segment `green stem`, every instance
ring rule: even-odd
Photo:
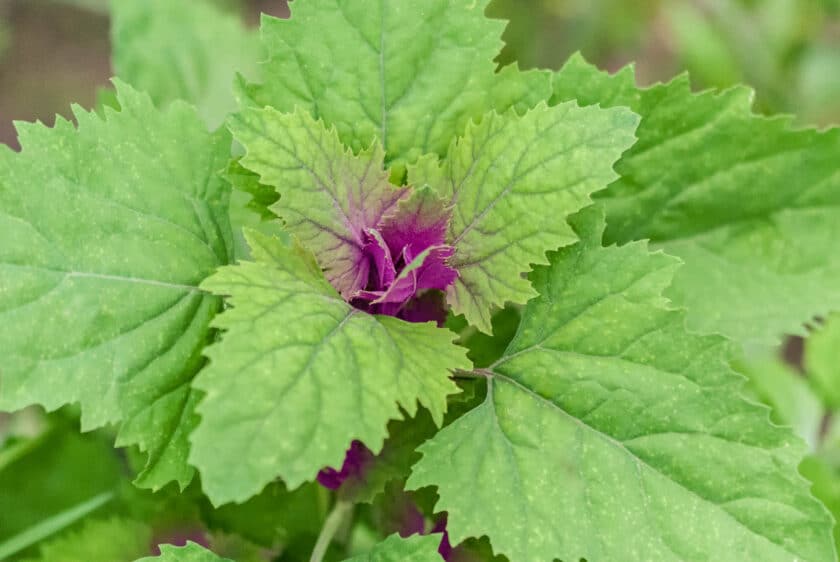
[[[353,505],[351,503],[338,500],[332,511],[325,521],[317,540],[310,558],[310,562],[322,562],[332,540],[347,516],[352,510]]]

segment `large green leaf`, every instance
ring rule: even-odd
[[[424,458],[415,466],[408,488],[436,485],[440,498],[436,509],[449,512],[448,528],[453,544],[471,536],[488,535],[495,551],[517,561],[610,560],[824,561],[836,559],[830,534],[832,521],[823,507],[811,497],[797,469],[804,447],[789,431],[769,424],[767,410],[739,397],[740,378],[729,369],[724,339],[691,335],[685,331],[683,313],[667,309],[660,294],[671,278],[676,260],[660,253],[649,254],[643,243],[601,248],[601,220],[589,209],[574,221],[583,241],[552,256],[551,266],[537,269],[531,277],[541,296],[527,305],[519,331],[503,357],[483,373],[489,390],[484,403],[446,428],[420,448]]]
[[[242,86],[244,102],[291,112],[296,106],[337,127],[341,140],[356,151],[367,148],[376,137],[385,148],[390,162],[410,162],[419,155],[431,152],[443,154],[454,135],[461,133],[469,120],[495,108],[501,112],[511,107],[525,110],[550,95],[547,74],[533,71],[524,74],[509,66],[496,75],[493,60],[502,45],[503,22],[482,17],[489,0],[424,0],[418,3],[406,2],[342,0],[310,0],[293,4],[290,21],[263,16],[262,39],[269,58],[262,66],[264,84]]]
[[[228,186],[216,174],[226,163],[230,142],[226,134],[210,135],[194,110],[178,102],[164,112],[156,110],[148,98],[117,82],[121,111],[106,110],[104,119],[75,107],[78,130],[60,118],[53,130],[38,124],[19,124],[22,153],[0,150],[0,346],[4,353],[0,409],[14,410],[36,402],[51,410],[76,401],[82,405],[82,430],[121,421],[117,445],[136,444],[150,456],[137,482],[155,489],[174,479],[185,487],[194,472],[185,462],[188,444],[185,437],[195,420],[193,409],[196,397],[189,383],[203,362],[201,350],[209,338],[209,322],[220,306],[220,299],[197,288],[202,280],[230,258],[231,240],[227,218]]]
[[[785,333],[805,334],[803,325],[817,315],[840,308],[840,254],[834,250],[840,234],[840,176],[836,160],[840,149],[840,131],[791,130],[789,118],[767,118],[754,115],[750,109],[752,92],[744,88],[692,94],[686,77],[647,89],[637,89],[630,67],[611,77],[574,56],[555,77],[555,101],[574,99],[583,104],[627,105],[642,117],[637,142],[615,167],[622,177],[602,194],[607,208],[607,242],[647,239],[685,261],[667,295],[688,309],[689,327],[705,333],[722,333],[739,340],[772,340]]]
[[[438,534],[428,535],[414,535],[405,539],[396,534],[390,536],[384,541],[376,545],[369,553],[346,560],[346,562],[440,562],[441,557],[438,553],[438,548],[442,536]]]
[[[201,471],[204,490],[215,504],[246,500],[279,475],[291,489],[313,478],[322,467],[340,467],[351,442],[357,438],[376,453],[383,447],[388,420],[401,418],[401,408],[413,417],[418,402],[428,409],[439,426],[446,408],[446,396],[458,390],[449,377],[449,369],[470,368],[464,349],[453,345],[454,334],[431,323],[411,324],[392,317],[373,316],[350,307],[324,277],[311,255],[298,246],[291,248],[272,238],[252,233],[249,238],[255,261],[221,269],[201,286],[207,290],[228,296],[232,307],[216,319],[214,325],[226,331],[221,341],[206,349],[211,361],[194,383],[207,394],[199,407],[202,419],[192,438],[191,462]]]
[[[545,253],[574,242],[577,238],[564,219],[589,204],[592,193],[603,188],[617,177],[612,167],[623,151],[633,144],[638,117],[624,109],[581,108],[570,102],[551,108],[541,105],[521,117],[512,110],[502,115],[492,112],[468,126],[465,135],[452,144],[445,160],[439,163],[435,157],[423,157],[417,166],[409,167],[408,183],[418,186],[430,184],[454,207],[447,241],[457,249],[449,263],[459,271],[459,277],[447,293],[447,299],[455,314],[464,314],[468,322],[489,333],[493,309],[508,302],[523,303],[536,295],[528,280],[520,274],[530,270],[530,264],[547,264]]]
[[[233,80],[238,71],[254,77],[261,52],[257,34],[247,29],[235,14],[227,13],[207,0],[111,0],[113,63],[117,75],[150,94],[156,104],[161,105],[180,99],[197,105],[200,113],[211,128],[217,127],[236,106],[233,94]]]

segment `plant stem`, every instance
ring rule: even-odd
[[[310,558],[310,562],[320,562],[322,561],[333,538],[344,521],[346,516],[350,513],[353,507],[351,503],[338,500],[325,521],[317,540]]]

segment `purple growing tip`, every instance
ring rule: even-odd
[[[320,471],[317,477],[318,482],[323,486],[332,490],[338,489],[346,480],[352,477],[357,477],[362,475],[365,469],[374,457],[373,453],[368,449],[359,441],[354,441],[348,450],[341,468],[337,470],[333,468],[326,468]]]
[[[425,296],[443,291],[458,279],[458,272],[447,263],[456,250],[444,242],[451,211],[427,187],[414,192],[400,202],[396,210],[383,218],[377,225],[363,229],[363,262],[359,264],[360,270],[369,270],[367,284],[351,296],[350,301],[356,307],[371,313],[395,316],[411,321],[419,322],[432,320],[440,322],[445,318],[445,304],[442,298]]]

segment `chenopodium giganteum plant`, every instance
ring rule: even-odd
[[[575,56],[558,72],[494,68],[504,22],[484,18],[485,0],[297,0],[289,21],[263,17],[261,47],[232,22],[182,18],[183,24],[210,28],[197,36],[203,63],[213,69],[198,80],[166,81],[166,45],[180,49],[181,29],[160,23],[203,8],[177,3],[115,3],[115,65],[121,77],[152,95],[115,80],[116,99],[96,114],[75,108],[77,128],[61,118],[53,129],[20,123],[21,152],[0,151],[0,341],[4,354],[0,408],[80,403],[83,431],[117,423],[116,446],[136,446],[148,457],[134,484],[156,490],[174,481],[183,489],[200,474],[202,490],[215,505],[248,500],[279,478],[289,490],[318,479],[342,510],[390,495],[405,503],[415,519],[399,528],[376,527],[381,536],[400,530],[357,560],[483,559],[471,538],[486,537],[494,552],[513,561],[714,560],[835,561],[831,517],[796,470],[805,448],[789,429],[770,424],[766,409],[744,398],[730,362],[744,344],[771,341],[840,306],[840,258],[831,250],[840,232],[838,131],[791,130],[789,120],[754,116],[748,89],[691,94],[686,77],[647,89],[636,88],[631,67],[609,76]],[[261,57],[257,78],[236,78],[236,103],[222,95],[233,70]],[[164,551],[167,560],[213,560],[196,545]],[[132,32],[139,18],[154,41]],[[247,208],[231,192],[254,195]]]

